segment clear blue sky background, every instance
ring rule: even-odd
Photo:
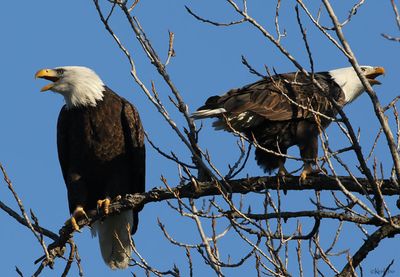
[[[173,150],[189,163],[189,153],[132,80],[126,60],[99,20],[92,1],[65,1],[43,0],[39,1],[3,1],[0,10],[1,41],[0,48],[1,72],[0,113],[1,132],[0,143],[0,160],[6,168],[15,188],[28,210],[32,209],[44,227],[57,232],[68,216],[66,191],[57,159],[56,142],[56,122],[63,100],[58,94],[38,92],[45,82],[33,80],[34,73],[40,68],[67,65],[83,65],[93,68],[112,89],[135,104],[141,115],[145,128],[155,143],[167,152]],[[168,67],[171,76],[192,111],[208,97],[257,80],[241,63],[241,55],[245,55],[253,66],[262,71],[265,64],[281,73],[296,70],[262,35],[247,24],[225,28],[219,28],[199,23],[186,13],[184,4],[188,5],[200,14],[216,20],[231,21],[238,18],[224,1],[184,1],[176,0],[164,1],[146,0],[139,3],[134,13],[138,18],[161,57],[165,58],[168,50],[168,30],[175,32],[175,50],[177,55]],[[399,44],[382,39],[380,32],[398,34],[389,0],[383,1],[368,1],[345,29],[345,33],[361,64],[385,66],[387,73],[381,86],[376,88],[382,103],[387,103],[399,93],[398,84],[400,68],[399,59]],[[140,216],[141,220],[135,241],[142,255],[154,266],[161,270],[169,269],[176,263],[184,276],[188,275],[184,251],[168,244],[157,226],[157,218],[161,219],[174,238],[194,244],[200,240],[192,222],[178,216],[163,203],[146,205]],[[30,276],[36,269],[32,262],[42,255],[42,250],[29,230],[17,223],[4,212],[0,212],[1,276],[16,276],[14,266],[18,266],[25,275]],[[144,55],[121,15],[117,13],[110,21],[122,39],[134,55],[140,76],[150,88],[150,80],[155,81],[161,97],[180,127],[184,122],[168,101],[168,90]],[[227,171],[227,161],[233,161],[238,155],[235,138],[229,134],[212,130],[210,121],[204,121],[205,127],[201,134],[201,146],[208,149],[216,164],[223,172]],[[92,239],[86,227],[84,232],[75,236],[80,252],[85,276],[130,276],[129,271],[111,271],[102,262],[97,239]],[[306,18],[302,16],[307,29],[317,72],[347,66],[347,60],[319,34]],[[365,154],[371,146],[378,125],[369,98],[365,95],[346,109],[356,129],[361,128],[361,139]],[[305,66],[309,65],[295,18],[293,1],[283,1],[280,26],[289,34],[281,43]],[[175,165],[161,157],[148,145],[147,168],[147,189],[161,185],[159,178],[162,173],[173,186],[177,181],[177,169]],[[392,269],[399,273],[399,240],[392,239],[382,243],[371,255],[365,265],[366,270],[385,267],[392,259],[396,259]],[[274,1],[257,1],[248,2],[250,12],[271,31],[273,31]],[[310,193],[289,193],[283,200],[283,210],[298,210],[312,208],[308,200]],[[229,252],[236,259],[248,247],[232,235],[221,242],[222,256],[226,259]],[[348,248],[357,249],[363,242],[352,235],[354,229],[346,228],[337,250]],[[378,145],[377,159],[383,162],[387,173],[391,163],[385,143],[382,139]],[[321,237],[325,247],[330,244],[332,232],[338,223],[334,221],[325,221],[320,229],[328,235]],[[333,125],[329,132],[333,146],[341,148],[349,144]],[[355,1],[332,1],[341,19],[346,16]],[[239,270],[226,270],[228,276],[242,276],[254,267],[254,260],[250,260]],[[194,253],[196,276],[206,276],[212,273]],[[1,181],[0,200],[18,209],[5,185]],[[250,159],[243,174],[262,175],[254,160]],[[57,260],[54,272],[46,268],[43,276],[59,276],[65,262]],[[262,198],[249,197],[255,207],[262,205]],[[343,156],[350,164],[355,165],[354,154],[348,154]],[[296,274],[296,264],[293,258],[289,268]],[[71,276],[78,275],[75,265],[71,270]],[[293,231],[293,224],[288,223],[287,232]],[[289,168],[296,168],[299,164],[289,163]],[[306,221],[304,225],[305,232],[311,223]],[[312,6],[313,13],[318,10],[318,6]],[[141,277],[144,272],[135,270]],[[309,261],[304,268],[311,268]],[[219,228],[226,226],[226,221]]]

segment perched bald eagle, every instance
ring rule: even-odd
[[[340,108],[356,99],[365,90],[353,67],[347,67],[324,72],[315,73],[314,77],[324,89],[323,93],[311,82],[311,78],[302,73],[294,73],[280,74],[268,77],[239,89],[234,89],[221,96],[213,96],[208,99],[205,104],[192,114],[193,118],[198,119],[212,117],[218,118],[213,124],[216,130],[238,131],[251,140],[255,140],[263,148],[272,151],[266,151],[260,148],[256,148],[255,155],[258,164],[266,171],[270,172],[279,167],[278,175],[283,175],[287,174],[284,164],[286,159],[285,155],[289,147],[296,145],[300,148],[300,154],[304,162],[304,168],[301,174],[301,180],[305,179],[307,175],[313,172],[313,166],[316,162],[318,151],[318,136],[319,132],[318,121],[322,129],[327,127],[338,112],[334,107],[330,98],[337,102]],[[361,69],[371,85],[380,84],[375,78],[384,73],[384,68],[380,67],[362,66]]]
[[[52,69],[43,69],[38,71],[34,77],[47,79],[53,82],[40,89],[43,91],[51,90],[60,94],[64,97],[66,105],[62,107],[58,120],[57,129],[57,142],[59,159],[68,194],[69,208],[72,215],[70,220],[74,229],[79,230],[76,220],[99,207],[107,214],[110,201],[120,196],[145,191],[145,157],[144,134],[139,115],[134,106],[105,86],[97,74],[89,68],[77,66],[65,66]],[[92,230],[94,235],[98,234],[102,256],[107,265],[113,268],[127,268],[130,258],[130,235],[127,230],[128,225],[133,235],[138,227],[138,213],[130,210],[117,215],[107,217],[103,222],[96,222]]]

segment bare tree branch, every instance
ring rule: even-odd
[[[352,276],[353,269],[357,267],[366,257],[370,252],[376,248],[383,239],[388,237],[392,237],[400,233],[400,228],[389,225],[385,225],[381,227],[367,238],[364,243],[355,254],[351,257],[349,261],[338,276],[343,277],[348,276]]]

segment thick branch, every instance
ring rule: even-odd
[[[286,220],[290,218],[309,217],[317,218],[319,219],[323,218],[336,219],[340,221],[344,221],[356,223],[369,225],[382,226],[382,222],[376,218],[372,218],[355,215],[348,213],[340,213],[328,211],[322,211],[315,210],[311,211],[286,212],[275,213],[261,214],[244,214],[249,218],[256,220],[264,220],[276,218],[280,218]],[[235,217],[241,217],[235,213],[231,213],[230,216]]]
[[[152,202],[158,202],[170,199],[174,199],[177,195],[181,198],[188,198],[195,199],[206,196],[211,196],[220,195],[220,190],[216,187],[214,182],[198,182],[195,187],[192,183],[170,189],[172,190],[156,188],[150,191],[143,193],[139,193],[132,195],[128,195],[119,201],[112,203],[110,207],[110,215],[130,208],[138,210],[146,204]],[[233,193],[240,193],[245,194],[251,192],[259,192],[267,189],[274,190],[300,191],[307,190],[340,190],[336,180],[332,178],[323,176],[310,176],[303,184],[298,184],[299,177],[293,176],[287,176],[284,183],[276,177],[255,177],[243,179],[233,180],[229,182]],[[71,236],[72,230],[70,225],[66,225],[59,231],[60,235],[59,239],[49,246],[50,249],[62,246],[66,243]],[[340,181],[347,190],[352,192],[363,193],[363,191],[357,183],[350,177],[339,177]],[[397,187],[389,180],[382,180],[381,190],[383,195],[399,195]],[[90,216],[90,221],[83,219],[78,223],[81,226],[89,225],[102,217],[102,214],[98,214],[94,211]],[[367,180],[360,177],[357,181],[364,187],[366,192],[370,194],[374,193],[372,188]]]
[[[195,187],[192,183],[169,189],[155,188],[148,192],[131,195],[127,195],[119,201],[112,203],[110,207],[109,215],[115,214],[128,209],[140,210],[145,204],[153,202],[158,202],[179,197],[180,199],[184,198],[195,199],[207,196],[221,195],[221,189],[220,191],[214,182],[198,182]],[[229,181],[232,193],[239,193],[246,194],[250,192],[258,192],[266,190],[279,190],[294,191],[313,190],[317,191],[324,190],[341,190],[334,178],[323,176],[309,176],[304,183],[298,184],[299,177],[293,176],[285,176],[285,183],[277,177],[254,177]],[[60,229],[59,236],[38,226],[34,226],[37,231],[53,239],[55,241],[48,246],[48,251],[50,260],[43,260],[42,265],[52,264],[54,258],[58,256],[62,256],[67,242],[73,235],[73,231],[69,223]],[[351,177],[338,177],[343,185],[347,190],[352,192],[374,194],[373,189],[367,180],[363,178],[357,179],[358,185]],[[399,195],[399,192],[395,184],[387,180],[380,180],[381,186],[382,195]],[[95,211],[88,211],[91,220],[82,219],[78,223],[80,227],[90,225],[95,221],[101,219],[104,215]],[[316,218],[336,218],[320,212],[317,214],[298,214],[298,216],[312,216]],[[365,222],[359,222],[375,225],[380,225],[373,219],[365,219]],[[12,216],[25,225],[24,219],[13,213]],[[351,221],[355,220],[342,215],[337,219]],[[295,217],[295,214],[289,213],[284,213],[281,217]],[[2,209],[6,211],[10,214],[10,209],[4,205]],[[275,216],[271,214],[271,218]],[[363,188],[360,187],[360,183]]]
[[[321,175],[317,176],[309,176],[306,181],[300,184],[298,176],[285,176],[285,182],[274,176],[266,177],[255,177],[240,179],[229,181],[233,193],[239,193],[246,194],[250,192],[259,192],[267,189],[272,190],[298,191],[309,190],[321,191],[322,190],[331,190],[329,191],[341,190],[337,183],[336,179]],[[202,197],[220,195],[221,191],[215,186],[215,182],[198,182],[195,186],[191,183],[173,188],[170,190],[166,189],[156,188],[144,193],[137,193],[133,195],[128,195],[119,201],[112,203],[110,207],[110,214],[130,208],[137,209],[150,202],[158,202],[178,197],[185,198],[196,199]],[[351,177],[345,176],[338,177],[342,184],[348,191],[363,194],[363,190],[359,184],[364,188],[367,193],[372,195],[374,192],[368,181],[364,178],[357,178],[358,185]],[[385,179],[379,181],[382,183],[381,188],[382,194],[387,196],[400,195],[397,187],[391,180]],[[92,221],[98,219],[100,215],[93,215]]]

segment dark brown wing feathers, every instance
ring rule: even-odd
[[[319,92],[318,88],[311,84],[309,79],[302,74],[283,74],[264,79],[240,89],[233,89],[221,97],[215,96],[211,97],[201,109],[208,108],[226,108],[227,114],[232,113],[232,115],[239,114],[243,112],[251,112],[268,120],[277,121],[289,120],[295,118],[306,118],[314,115],[305,109],[302,109],[298,106],[309,107],[311,102],[318,111],[323,113],[332,109],[332,105],[328,99]],[[316,77],[325,89],[329,87],[328,91],[333,90],[332,94],[336,100],[341,100],[341,91],[340,87],[336,85],[324,74],[316,75]],[[207,107],[207,103],[212,104]]]
[[[137,177],[137,183],[136,192],[145,192],[145,153],[144,136],[144,132],[139,115],[135,107],[125,100],[123,108],[122,121],[123,127],[125,131],[128,151],[131,152],[132,158],[132,170]]]

